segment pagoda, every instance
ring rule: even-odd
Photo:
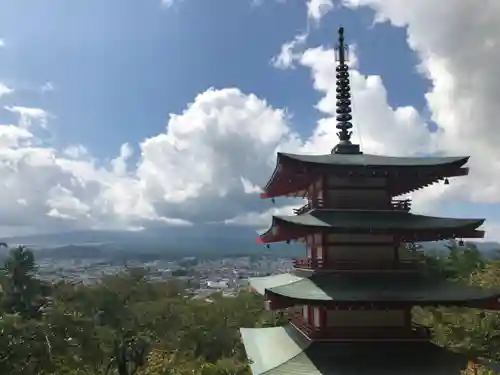
[[[415,243],[448,239],[483,238],[485,233],[478,229],[485,220],[435,217],[411,213],[411,200],[396,198],[438,182],[449,184],[449,178],[468,175],[467,157],[395,157],[364,154],[358,145],[351,142],[352,119],[347,46],[344,42],[344,28],[339,28],[339,45],[336,49],[336,115],[339,142],[328,155],[305,155],[278,153],[276,167],[261,196],[266,199],[284,196],[305,198],[308,202],[291,216],[273,216],[271,228],[259,236],[258,242],[267,244],[284,241],[299,241],[306,246],[306,256],[302,259],[295,259],[291,273],[250,279],[251,288],[265,297],[267,309],[286,312],[290,320],[287,326],[267,328],[241,328],[240,332],[253,375],[310,374],[358,374],[458,374],[467,366],[467,358],[433,344],[428,329],[412,322],[411,309],[415,306],[458,306],[500,310],[499,291],[461,285],[444,279],[426,269],[419,255],[409,250]]]

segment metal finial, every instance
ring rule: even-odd
[[[338,29],[339,39],[338,37],[339,43],[337,48],[338,50],[338,61],[340,65],[344,64],[345,62],[345,49],[346,47],[344,43],[344,29],[345,28],[341,27]]]
[[[338,44],[336,48],[336,60],[338,64],[336,68],[336,90],[337,94],[336,111],[337,114],[336,119],[337,121],[336,128],[340,130],[337,134],[341,144],[350,145],[351,143],[350,139],[352,134],[351,128],[353,127],[351,122],[352,118],[351,111],[352,113],[349,74],[349,68],[346,62],[348,59],[348,46],[344,42],[344,28],[340,27],[338,30]]]

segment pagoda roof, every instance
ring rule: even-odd
[[[241,336],[253,375],[349,375],[353,374],[362,375],[380,374],[395,375],[425,375],[429,374],[452,375],[459,375],[461,370],[466,369],[468,361],[465,356],[455,353],[428,342],[333,342],[309,341],[294,327],[289,325],[283,327],[261,328],[244,328],[240,329]]]
[[[441,166],[455,164],[464,165],[470,157],[468,156],[444,157],[406,157],[388,156],[368,154],[337,154],[333,153],[318,155],[306,155],[287,153],[278,153],[278,158],[287,158],[299,162],[317,164],[325,164],[335,166],[350,166],[373,167],[430,167]]]
[[[317,177],[317,173],[332,173],[337,176],[355,176],[359,174],[365,176],[384,177],[389,180],[388,189],[393,196],[407,193],[435,183],[444,178],[467,175],[469,170],[462,167],[468,162],[469,156],[447,157],[402,157],[361,154],[347,154],[337,153],[321,155],[304,155],[285,153],[278,153],[275,170],[264,188],[261,197],[268,198],[285,195],[297,194],[304,189]]]
[[[448,218],[419,215],[401,211],[386,210],[384,211],[362,210],[316,209],[300,215],[280,216],[275,216],[276,219],[290,223],[304,226],[323,227],[338,229],[348,228],[353,230],[380,229],[396,230],[400,229],[417,230],[433,228],[434,229],[442,229],[466,227],[472,227],[476,228],[483,224],[486,219],[474,219]]]
[[[328,273],[296,271],[295,273],[250,279],[250,284],[252,288],[261,294],[278,296],[297,300],[323,302],[328,301],[347,304],[354,303],[404,303],[424,305],[463,305],[469,302],[483,302],[500,296],[500,290],[492,289],[486,289],[474,286],[465,285],[422,273],[366,272],[339,273],[329,272]]]
[[[470,219],[438,217],[414,214],[405,211],[387,210],[379,211],[365,210],[319,209],[315,209],[299,215],[279,216],[273,216],[272,227],[260,236],[259,242],[265,243],[282,241],[303,235],[296,227],[304,227],[304,232],[308,228],[317,228],[321,230],[329,230],[339,232],[356,232],[385,233],[404,232],[416,234],[422,232],[444,233],[458,237],[471,238],[482,237],[483,233],[475,230],[483,224],[486,219]],[[295,226],[288,234],[286,227]]]

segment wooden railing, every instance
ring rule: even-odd
[[[431,338],[431,334],[428,328],[414,324],[410,327],[379,326],[381,327],[366,326],[346,327],[334,326],[326,327],[322,329],[314,326],[303,319],[302,312],[295,309],[291,309],[288,313],[291,323],[310,338],[314,339],[347,341],[354,340],[399,340],[426,341]]]
[[[326,262],[321,259],[316,260],[310,259],[293,259],[293,267],[301,269],[312,269],[345,270],[412,270],[417,269],[422,262],[416,259],[402,259],[397,262],[367,262],[345,261],[334,261]]]
[[[293,212],[298,215],[309,211],[313,209],[318,209],[325,208],[324,200],[319,198],[315,198],[310,200],[303,206],[297,209],[294,209]],[[410,199],[393,199],[390,203],[390,209],[396,211],[403,211],[408,212],[411,208],[411,203],[412,203]],[[367,209],[375,209],[373,210],[381,209],[379,210],[387,209],[387,206],[383,203],[377,203],[372,207],[368,207],[370,206],[369,202]]]
[[[391,201],[391,204],[392,210],[399,211],[406,211],[406,212],[410,211],[411,207],[411,203],[412,203],[410,199],[395,199]]]
[[[323,199],[316,198],[313,200],[311,200],[303,206],[297,209],[293,209],[294,214],[301,215],[299,214],[305,213],[313,209],[323,208],[324,207],[324,203]]]
[[[302,309],[296,308],[291,308],[287,310],[287,314],[289,318],[291,323],[310,338],[315,338],[321,335],[321,330],[306,321],[305,320],[302,314]]]

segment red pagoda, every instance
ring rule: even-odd
[[[412,323],[412,306],[463,306],[500,310],[499,292],[453,283],[427,272],[416,254],[406,249],[416,242],[485,237],[479,229],[485,219],[465,219],[434,217],[410,213],[411,200],[394,198],[441,181],[448,185],[448,178],[468,175],[467,157],[393,157],[364,154],[350,139],[352,123],[347,47],[344,43],[343,28],[339,28],[337,55],[337,125],[339,142],[328,155],[303,155],[278,153],[276,169],[263,191],[262,198],[285,196],[307,198],[307,204],[290,216],[273,216],[271,228],[261,235],[258,241],[265,244],[283,241],[300,241],[306,245],[306,257],[294,260],[294,270],[286,274],[250,279],[251,288],[265,296],[267,309],[287,312],[291,322],[286,326],[256,329],[241,328],[241,334],[253,375],[273,374],[358,374],[459,374],[467,365],[467,358],[432,344],[428,330]]]

